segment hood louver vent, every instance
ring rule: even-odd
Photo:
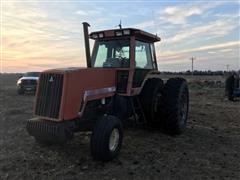
[[[63,85],[63,74],[46,73],[42,73],[40,77],[36,103],[35,114],[39,116],[52,118],[57,119],[59,118],[59,114],[61,102]]]

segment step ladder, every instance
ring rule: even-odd
[[[147,124],[146,117],[142,107],[142,105],[138,96],[134,96],[130,98],[131,108],[132,106],[133,117],[136,125],[141,125],[143,126]]]

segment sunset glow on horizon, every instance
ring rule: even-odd
[[[82,26],[82,22],[87,21],[91,26],[89,31],[94,31],[117,28],[120,18],[124,28],[128,27],[137,28],[156,34],[162,38],[161,42],[155,44],[159,70],[162,71],[186,71],[191,69],[190,57],[196,57],[195,66],[195,70],[226,70],[228,64],[230,70],[236,70],[240,69],[240,11],[239,13],[240,1],[234,1],[163,1],[138,2],[130,1],[118,1],[110,3],[105,1],[61,1],[57,2],[43,1],[3,1],[1,3],[1,71],[9,73],[33,71],[40,71],[51,68],[74,67],[86,66]]]

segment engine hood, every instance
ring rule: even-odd
[[[83,70],[89,69],[94,70],[94,68],[79,67],[69,67],[65,68],[61,68],[53,69],[49,69],[42,72],[45,73],[50,73],[48,72],[53,73],[65,73],[78,71]]]
[[[67,120],[76,118],[79,114],[82,108],[86,102],[91,100],[98,99],[105,97],[113,96],[115,92],[116,88],[116,69],[100,68],[63,68],[59,69],[55,69],[44,71],[41,75],[39,83],[39,87],[43,87],[44,93],[48,93],[44,90],[49,89],[49,94],[43,96],[49,97],[46,98],[47,104],[55,104],[51,101],[55,101],[54,97],[50,96],[55,96],[54,91],[54,86],[50,85],[55,81],[55,78],[57,78],[56,74],[61,74],[63,77],[62,90],[60,107],[59,112],[58,120]],[[38,87],[36,103],[38,103],[38,98],[43,97],[41,90],[40,91]],[[49,86],[50,88],[46,87]]]

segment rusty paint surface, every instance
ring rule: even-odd
[[[69,72],[65,74],[66,78],[66,81],[64,82],[64,86],[66,89],[64,92],[61,107],[60,115],[61,119],[66,119],[64,120],[76,118],[80,109],[80,104],[82,103],[80,102],[84,100],[84,95],[85,91],[95,90],[97,92],[98,89],[113,87],[115,87],[116,72],[117,71],[113,69],[95,68],[83,68],[85,69],[80,69],[75,71]],[[85,101],[88,100],[101,98],[104,94],[105,96],[108,94],[113,95],[113,92],[106,93],[108,92],[103,93],[100,92],[86,97]]]

